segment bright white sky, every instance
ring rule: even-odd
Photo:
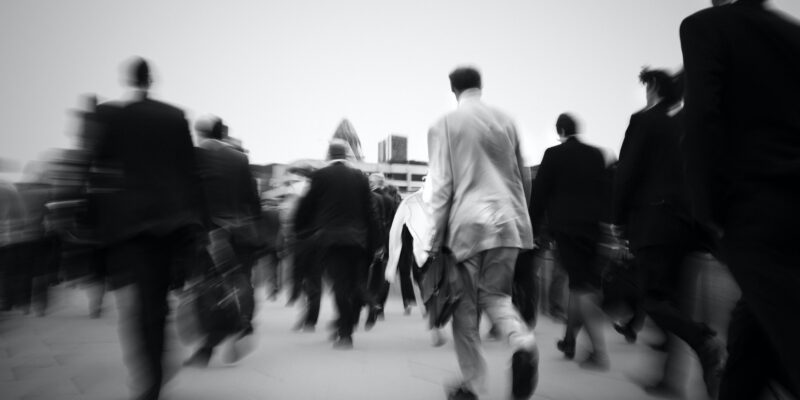
[[[183,107],[191,120],[210,113],[223,117],[231,128],[231,135],[242,139],[254,163],[287,162],[301,158],[320,158],[341,118],[351,119],[361,139],[367,161],[377,161],[377,142],[393,132],[409,136],[409,158],[427,160],[426,130],[438,117],[456,107],[446,75],[457,65],[472,64],[483,72],[485,101],[508,112],[517,121],[527,164],[538,164],[545,149],[556,144],[553,126],[558,113],[569,110],[581,119],[586,140],[617,153],[630,115],[644,105],[644,92],[636,77],[642,66],[679,68],[681,61],[678,27],[682,18],[710,4],[710,0],[434,0],[315,0],[257,1],[139,0],[134,2],[73,0],[3,0],[0,4],[0,113],[4,131],[0,135],[0,157],[25,161],[51,147],[71,147],[77,120],[68,110],[80,107],[80,95],[94,93],[107,100],[123,96],[119,67],[134,54],[152,60],[156,76],[155,97]],[[800,1],[772,0],[773,6],[800,17]]]

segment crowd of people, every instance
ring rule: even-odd
[[[124,348],[137,399],[158,399],[166,377],[162,361],[169,292],[179,295],[179,329],[200,344],[183,365],[204,368],[223,340],[245,341],[258,333],[252,322],[255,312],[254,267],[262,258],[272,260],[270,299],[288,283],[289,304],[302,300],[305,306],[294,330],[315,332],[325,283],[332,288],[337,317],[330,327],[334,349],[351,350],[362,310],[366,312],[365,331],[383,319],[390,286],[398,278],[407,315],[420,299],[436,347],[446,342],[441,330],[449,322],[462,379],[447,389],[448,399],[476,399],[485,389],[487,367],[481,349],[481,316],[491,320],[491,335],[511,347],[511,398],[528,399],[537,391],[540,346],[534,334],[542,292],[549,291],[547,313],[565,322],[564,336],[554,345],[567,359],[579,358],[581,367],[605,372],[614,362],[604,338],[608,320],[628,342],[635,342],[648,317],[664,335],[666,343],[684,342],[696,354],[710,399],[756,399],[776,383],[789,395],[800,399],[800,322],[792,316],[800,300],[796,226],[800,226],[800,121],[796,94],[800,89],[800,26],[756,0],[714,1],[714,6],[686,18],[680,26],[684,71],[643,68],[638,78],[646,89],[646,107],[632,115],[617,159],[582,141],[579,119],[567,111],[556,118],[554,131],[561,143],[548,149],[533,174],[523,161],[516,125],[505,113],[481,101],[482,80],[477,68],[461,66],[448,76],[459,107],[436,121],[428,132],[429,169],[423,190],[403,196],[380,174],[367,175],[353,165],[354,148],[347,140],[332,139],[324,167],[294,171],[307,177],[306,189],[273,205],[262,201],[245,149],[228,136],[226,124],[217,116],[196,122],[196,146],[184,111],[150,97],[151,65],[139,57],[130,62],[126,78],[133,92],[129,101],[91,102],[82,116],[81,146],[56,178],[44,168],[29,171],[25,184],[0,183],[0,256],[3,308],[46,313],[48,285],[81,274],[94,283],[90,314],[100,318],[105,287],[116,292]],[[726,332],[719,333],[680,304],[688,292],[681,279],[688,255],[698,251],[712,254],[727,266],[742,292]],[[649,393],[674,398],[684,393],[665,368],[662,379],[645,388]],[[557,263],[546,286],[538,285],[536,261],[551,253]],[[590,350],[580,355],[576,342],[582,328],[588,335]],[[290,277],[285,278],[276,264],[291,265]],[[568,301],[560,301],[561,286],[568,283]]]

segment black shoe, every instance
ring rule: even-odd
[[[700,348],[696,350],[703,370],[703,377],[706,387],[708,395],[712,398],[716,398],[718,393],[720,383],[724,370],[727,353],[723,342],[714,335],[706,340]]]
[[[365,323],[365,330],[367,331],[371,330],[374,326],[377,320],[378,316],[378,312],[374,309],[370,309],[368,313],[368,315],[367,319]]]
[[[601,354],[596,352],[591,352],[585,360],[581,361],[579,365],[581,368],[594,370],[599,371],[607,371],[610,367],[609,357],[605,354]]]
[[[462,386],[462,387],[455,388],[448,391],[447,396],[447,400],[477,400],[478,398],[476,394],[470,390]]]
[[[344,350],[348,350],[353,348],[353,344],[352,337],[348,336],[343,336],[345,337],[340,337],[334,342],[333,347],[336,349]]]
[[[643,387],[643,390],[648,394],[655,397],[678,399],[684,398],[683,392],[679,389],[672,386],[668,384],[663,381],[659,381],[657,384],[651,385]]]
[[[384,321],[385,319],[384,311],[382,307],[378,309],[376,314],[377,320]]]
[[[407,316],[411,314],[411,306],[406,306],[404,309],[404,315]]]
[[[211,351],[209,350],[200,349],[191,356],[191,357],[183,362],[183,366],[189,367],[204,368],[208,366],[211,356]]]
[[[539,357],[538,348],[534,347],[533,349],[529,350],[520,349],[515,352],[512,357],[512,397],[516,400],[529,399],[534,393],[538,384],[538,371]]]
[[[569,359],[573,359],[575,354],[575,342],[573,341],[569,343],[565,340],[559,340],[557,343],[557,349],[564,353],[565,357]]]
[[[614,323],[613,326],[616,332],[617,332],[624,336],[626,341],[629,343],[635,343],[637,339],[637,333],[630,326]]]

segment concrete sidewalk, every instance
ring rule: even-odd
[[[354,335],[355,348],[350,351],[333,350],[325,326],[334,316],[329,296],[325,297],[316,333],[291,333],[299,311],[299,307],[286,307],[284,299],[268,303],[263,289],[258,288],[257,349],[236,365],[225,365],[216,353],[208,369],[179,368],[180,363],[193,350],[178,342],[173,327],[169,333],[170,352],[166,355],[177,374],[166,386],[163,397],[167,400],[362,399],[445,399],[443,385],[458,378],[458,367],[452,346],[451,333],[447,330],[448,344],[439,348],[431,347],[425,321],[418,310],[404,317],[400,297],[394,291],[387,305],[386,318],[367,333],[361,327]],[[25,316],[18,312],[0,314],[0,400],[51,400],[123,400],[128,398],[127,374],[119,341],[113,292],[108,296],[104,315],[99,319],[89,319],[87,295],[78,287],[60,286],[53,289],[53,308],[46,317]],[[650,399],[638,385],[656,378],[660,370],[660,357],[645,344],[661,340],[645,331],[635,345],[628,344],[609,327],[606,335],[612,366],[609,372],[584,371],[574,362],[565,360],[553,345],[562,334],[563,326],[543,317],[536,330],[541,356],[539,386],[534,399],[560,399],[631,400]],[[480,399],[508,399],[510,350],[503,343],[488,341],[484,346],[490,373],[487,392]],[[697,371],[697,360],[688,355],[689,381],[687,399],[705,399],[704,387]],[[586,338],[580,337],[578,358],[582,357],[581,345]]]

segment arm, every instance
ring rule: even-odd
[[[555,179],[553,167],[553,159],[551,149],[546,150],[536,176],[533,182],[531,203],[529,209],[532,225],[537,235],[542,235],[541,229],[544,223],[546,210],[552,194]]]
[[[431,238],[428,250],[435,253],[441,248],[447,229],[453,193],[453,179],[450,159],[451,157],[446,122],[446,118],[442,120],[431,128],[428,133],[429,173],[428,178],[430,182],[431,194],[430,208],[433,222]]]
[[[647,127],[642,127],[640,123],[640,115],[635,114],[631,118],[628,128],[627,128],[621,149],[615,177],[613,192],[613,223],[616,225],[625,225],[627,221],[627,215],[630,210],[633,194],[641,180],[642,162],[647,148],[645,132],[641,131]]]
[[[685,101],[685,136],[683,141],[684,151],[686,155],[687,176],[692,202],[692,211],[696,220],[706,225],[717,222],[712,213],[715,208],[714,197],[723,190],[720,186],[721,182],[715,175],[714,167],[720,165],[722,147],[725,129],[723,121],[722,100],[725,71],[723,54],[724,46],[718,32],[714,31],[708,22],[689,17],[681,24],[680,35],[685,67],[686,90]]]

